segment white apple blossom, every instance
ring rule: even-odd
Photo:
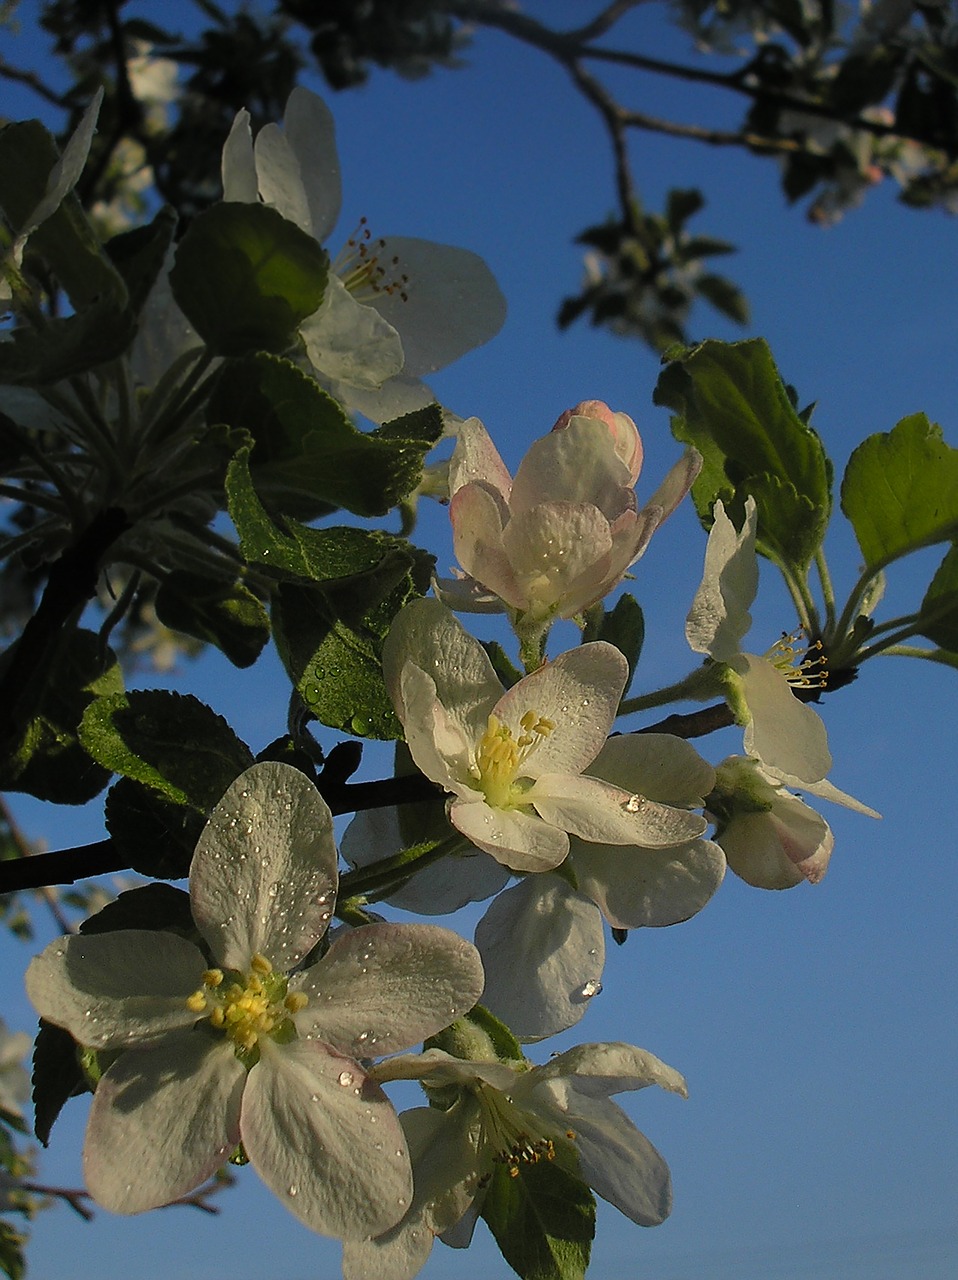
[[[710,809],[719,824],[715,839],[725,852],[729,865],[738,876],[753,886],[768,889],[790,888],[805,881],[815,884],[825,875],[834,845],[834,838],[828,823],[752,758],[732,756],[722,762],[716,769],[716,787],[709,801]]]
[[[382,652],[385,679],[412,756],[420,771],[452,795],[446,808],[450,822],[461,833],[504,865],[522,871],[546,871],[558,865],[568,855],[570,831],[588,841],[670,847],[702,833],[704,819],[661,805],[641,795],[581,774],[600,751],[612,726],[627,677],[626,658],[613,646],[603,642],[589,643],[559,656],[504,691],[482,646],[438,600],[420,599],[408,604],[395,618]]]
[[[444,1027],[472,1005],[481,991],[483,973],[473,946],[435,926],[371,925],[342,933],[316,965],[299,967],[325,932],[336,896],[337,866],[330,811],[312,783],[291,765],[264,762],[239,776],[214,810],[198,844],[190,870],[190,897],[197,941],[168,932],[131,929],[61,938],[29,966],[26,990],[43,1018],[68,1030],[79,1042],[116,1057],[97,1083],[83,1152],[86,1183],[95,1200],[118,1213],[134,1213],[164,1204],[191,1191],[216,1170],[239,1144],[266,1184],[304,1224],[327,1235],[362,1237],[385,1230],[402,1216],[413,1192],[406,1143],[391,1104],[357,1059],[407,1048]]]
[[[424,1265],[437,1235],[460,1248],[469,1243],[489,1179],[498,1163],[519,1175],[524,1164],[555,1159],[633,1221],[647,1227],[663,1222],[671,1210],[670,1174],[664,1159],[609,1095],[654,1084],[684,1097],[688,1095],[681,1075],[646,1051],[621,1043],[579,1045],[541,1065],[461,1060],[434,1048],[419,1056],[396,1057],[374,1069],[377,1079],[419,1078],[429,1087],[456,1087],[459,1096],[447,1110],[420,1107],[401,1116],[414,1163],[415,1197],[405,1218],[389,1232],[363,1242],[346,1242],[343,1262],[344,1280],[411,1280]]]
[[[758,588],[758,567],[755,546],[757,515],[755,500],[749,496],[745,504],[745,522],[738,533],[719,499],[716,503],[706,551],[704,574],[687,619],[686,634],[690,648],[728,667],[736,679],[748,716],[744,729],[745,752],[758,759],[767,773],[786,786],[801,789],[877,818],[875,811],[837,789],[826,777],[832,763],[824,723],[811,707],[795,698],[789,677],[801,684],[808,684],[801,670],[791,666],[789,652],[776,664],[777,650],[763,656],[742,651],[740,643],[752,624],[749,610]]]
[[[641,468],[642,445],[632,420],[597,401],[587,401],[562,415],[553,430],[530,446],[513,480],[482,423],[474,417],[461,424],[449,469],[450,514],[456,555],[465,577],[440,583],[444,598],[457,609],[507,608],[527,625],[573,617],[608,594],[644,552],[653,534],[687,493],[702,464],[698,453],[689,449],[641,510],[633,486]]]
[[[505,301],[483,259],[466,250],[409,237],[373,238],[364,221],[332,264],[323,304],[299,328],[310,363],[338,400],[380,423],[432,402],[434,398],[421,379],[496,335],[505,319]],[[252,141],[249,112],[239,111],[222,153],[224,200],[243,202],[263,201],[323,244],[339,219],[341,190],[333,117],[320,97],[298,86],[287,101],[283,129],[268,123]]]

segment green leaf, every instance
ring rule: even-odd
[[[299,324],[318,309],[322,301],[328,272],[328,255],[314,239],[270,207],[248,203],[219,203],[196,217],[178,247],[170,281],[175,300],[214,355],[239,356],[258,350],[281,352],[293,344]]]
[[[35,1112],[34,1133],[44,1147],[48,1145],[51,1130],[68,1098],[87,1092],[87,1083],[77,1055],[77,1046],[71,1035],[63,1029],[41,1020],[34,1048],[32,1081]]]
[[[821,544],[830,514],[832,467],[818,436],[798,415],[763,339],[727,344],[712,340],[677,354],[661,375],[654,395],[655,403],[673,408],[672,430],[677,439],[694,444],[703,455],[704,467],[691,492],[704,526],[711,527],[713,503],[721,497],[737,525],[743,523],[745,497],[754,495],[758,508],[758,550],[804,571]]]
[[[116,782],[107,795],[105,809],[105,823],[116,851],[135,872],[157,879],[180,879],[187,876],[197,842],[208,817],[208,810],[176,802],[145,784],[124,776]]]
[[[195,925],[191,912],[189,894],[180,889],[164,884],[148,884],[123,892],[80,925],[79,932],[84,935],[99,934],[129,929],[171,932],[195,942],[201,937]]]
[[[241,583],[218,581],[200,574],[177,570],[169,574],[158,590],[155,601],[157,617],[164,625],[214,645],[237,667],[244,668],[254,663],[270,637],[269,617],[263,602]]]
[[[14,1227],[11,1223],[5,1220],[0,1220],[0,1270],[11,1280],[26,1280],[26,1262],[23,1249],[28,1240],[28,1236]]]
[[[122,690],[122,676],[115,656],[108,648],[104,656],[98,636],[88,631],[68,631],[63,634],[22,724],[12,727],[10,754],[0,762],[0,789],[22,791],[49,802],[61,804],[85,804],[102,790],[109,778],[108,772],[93,760],[81,744],[78,729],[86,709],[98,698]]]
[[[943,649],[958,653],[958,546],[952,545],[937,571],[922,602],[919,614],[920,630],[922,634]]]
[[[609,642],[619,649],[627,659],[629,670],[629,677],[626,688],[631,684],[642,650],[645,635],[644,614],[634,596],[625,592],[611,610],[603,612],[600,618],[595,621],[591,619],[583,633],[583,642],[602,640]]]
[[[124,353],[132,342],[136,331],[135,317],[129,308],[120,308],[112,297],[104,296],[71,316],[50,318],[40,330],[20,326],[13,330],[9,341],[0,342],[0,382],[13,385],[37,387],[54,383],[87,371]]]
[[[577,1177],[560,1166],[557,1161],[540,1160],[536,1163],[519,1164],[517,1176],[510,1176],[510,1167],[499,1162],[494,1166],[481,1211],[506,1261],[523,1280],[583,1280],[588,1265],[595,1228],[595,1200],[589,1188]]]
[[[177,223],[175,211],[168,207],[162,207],[151,223],[115,236],[104,245],[107,254],[125,282],[129,296],[129,309],[132,315],[138,316],[165,263],[166,255],[173,238]]]
[[[104,767],[149,786],[177,804],[189,804],[205,815],[209,813],[235,778],[252,764],[252,754],[222,718],[193,696],[158,690],[146,691],[138,690],[99,699],[88,707],[80,728],[80,739],[88,751]]]
[[[732,281],[717,274],[708,273],[700,276],[694,282],[695,291],[722,314],[739,324],[747,324],[750,317],[749,305],[745,296]]]
[[[878,568],[921,547],[954,539],[958,534],[958,451],[945,444],[940,426],[931,423],[923,413],[902,419],[890,433],[878,433],[865,440],[851,455],[842,483],[841,502],[843,511],[852,524],[868,568]]]
[[[74,192],[69,190],[58,207],[28,238],[28,253],[42,257],[78,311],[100,299],[121,311],[127,304],[127,292],[122,278],[105,253]],[[46,193],[47,181],[60,156],[54,139],[38,120],[10,123],[0,130],[0,207],[16,236]]]

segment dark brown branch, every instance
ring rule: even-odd
[[[673,714],[654,724],[632,731],[639,733],[663,733],[686,739],[703,736],[734,724],[734,718],[728,704],[721,702],[692,713],[680,714]]]

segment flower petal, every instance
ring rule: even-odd
[[[561,616],[570,616],[581,608],[581,601],[596,594],[606,576],[613,542],[608,520],[595,504],[545,501],[512,517],[503,532],[502,545],[521,595],[519,607],[541,613],[556,607]],[[489,586],[496,586],[478,570],[469,566],[460,557],[456,556],[466,569]],[[454,501],[469,491],[463,489]]]
[[[123,1053],[100,1080],[93,1099],[84,1149],[84,1180],[95,1200],[115,1213],[130,1214],[161,1206],[193,1190],[221,1165],[239,1141],[240,1104],[247,1073],[224,1038],[201,1030],[173,1032],[155,1046]]]
[[[314,1231],[342,1238],[361,1239],[384,1232],[403,1215],[412,1197],[412,1178],[405,1141],[397,1116],[385,1094],[351,1059],[338,1055],[320,1043],[297,1040],[281,1046],[268,1039],[262,1042],[262,1056],[250,1073],[242,1101],[241,1134],[246,1152],[263,1181],[289,1210]]]
[[[454,800],[449,809],[449,819],[456,828],[479,848],[484,850],[505,866],[518,871],[548,871],[559,865],[568,854],[569,838],[565,831],[545,822],[536,815],[519,810],[494,809],[484,800]]]
[[[551,721],[555,728],[529,754],[522,768],[522,775],[535,778],[545,774],[578,774],[593,761],[604,743],[612,726],[628,673],[627,663],[620,651],[610,644],[601,641],[584,644],[560,655],[520,681],[501,697],[493,709],[496,716],[517,735],[521,717],[530,709]]]
[[[790,888],[807,880],[815,884],[824,876],[834,845],[834,838],[826,821],[797,797],[782,791],[775,798],[773,809],[766,812],[743,813],[734,816],[718,837],[733,871],[746,882],[756,887],[768,889]]]
[[[402,287],[379,292],[371,303],[402,337],[406,375],[421,376],[440,369],[492,338],[501,328],[506,316],[506,302],[486,262],[469,250],[416,238],[387,236],[377,253],[382,261],[394,264],[386,267],[389,274],[402,282]]]
[[[687,810],[661,804],[593,777],[550,774],[537,779],[526,797],[545,821],[587,841],[600,844],[635,845],[647,848],[673,847],[700,836],[707,826],[704,818]]]
[[[420,380],[399,373],[390,377],[379,387],[372,388],[339,381],[334,378],[319,379],[336,399],[352,412],[362,414],[375,424],[382,424],[435,403],[436,397],[428,386]]]
[[[697,840],[663,850],[626,846],[613,846],[573,840],[570,856],[580,891],[595,902],[610,925],[616,928],[658,927],[671,925],[689,919],[706,905],[724,878],[726,858],[718,844],[705,840]]]
[[[472,417],[463,421],[456,430],[456,443],[449,465],[449,492],[452,496],[467,483],[478,482],[501,497],[499,506],[503,516],[503,524],[508,515],[508,503],[512,485],[512,478],[489,434],[479,418]]]
[[[338,220],[341,204],[341,179],[335,137],[335,126],[332,113],[319,96],[297,85],[292,91],[284,112],[285,134],[298,162],[300,176],[308,202],[311,234],[321,243],[326,240]]]
[[[494,494],[484,484],[472,483],[459,488],[453,495],[450,505],[450,515],[456,559],[465,572],[514,608],[528,608],[528,592],[525,584],[519,581],[503,539],[503,514]]]
[[[660,509],[661,513],[657,523],[661,524],[672,514],[681,500],[685,497],[702,468],[703,462],[702,456],[695,448],[688,448],[678,462],[671,468],[658,488],[649,500],[646,506]]]
[[[715,785],[715,770],[686,740],[671,735],[652,733],[624,733],[608,739],[586,772],[614,785],[663,803],[686,808],[700,808]]]
[[[751,625],[750,608],[758,588],[758,569],[755,551],[756,511],[754,500],[750,496],[745,503],[745,520],[741,532],[737,533],[720,500],[715,503],[713,524],[707,544],[703,578],[686,621],[686,634],[689,645],[696,652],[709,654],[717,660],[728,662],[738,653],[741,641]]]
[[[122,930],[103,934],[77,935],[56,940],[31,962],[26,974],[26,992],[43,1018],[68,1030],[79,1043],[102,1048],[128,1047],[131,1043],[150,1040],[171,1029],[190,1027],[197,1021],[197,1014],[188,1008],[185,1001],[198,988],[207,963],[196,945],[173,933],[144,930]]]
[[[311,234],[311,218],[299,163],[288,138],[276,123],[268,123],[261,128],[255,139],[254,152],[258,189],[265,204],[274,208],[285,218],[307,233]]]
[[[536,1041],[572,1026],[583,1016],[592,997],[600,991],[605,952],[602,917],[594,904],[555,875],[530,876],[496,898],[477,927],[474,939],[482,957],[487,980],[481,1001],[496,1017],[501,1018],[521,1041]]]
[[[408,1047],[441,1030],[474,1005],[483,989],[483,972],[477,949],[453,932],[433,925],[382,924],[359,927],[339,936],[321,962],[293,978],[290,988],[307,994],[310,1003],[295,1018],[300,1033],[313,1036],[341,1052],[360,1057],[393,1053]]]
[[[323,302],[317,311],[300,325],[299,330],[310,362],[323,375],[361,388],[379,389],[385,381],[403,369],[403,348],[398,333],[373,307],[362,304],[353,297],[335,274],[329,273]]]
[[[555,1056],[523,1078],[522,1090],[535,1090],[542,1081],[574,1076],[575,1091],[596,1098],[605,1098],[614,1093],[637,1090],[654,1085],[686,1097],[687,1091],[685,1080],[679,1072],[646,1050],[623,1042],[602,1042],[579,1045]]]
[[[243,108],[236,115],[222,152],[221,161],[221,174],[224,202],[258,203],[259,196],[249,112]]]
[[[813,709],[796,698],[785,676],[766,659],[743,653],[736,664],[742,677],[745,698],[751,717],[744,734],[745,751],[776,772],[789,775],[800,780],[797,785],[816,783],[825,778],[832,764],[824,723]]]
[[[214,955],[224,966],[245,971],[253,954],[261,952],[278,972],[288,973],[316,943],[326,929],[331,914],[338,873],[330,810],[314,785],[295,767],[273,761],[252,766],[235,780],[215,808],[198,842],[190,873],[191,901],[194,919]]]
[[[584,417],[573,417],[564,429],[551,431],[531,445],[520,464],[512,486],[510,509],[514,517],[544,502],[563,502],[594,505],[611,521],[625,509],[635,509],[635,499],[630,484],[629,468],[616,453],[614,440],[604,422]]]

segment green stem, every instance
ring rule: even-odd
[[[828,567],[823,548],[819,547],[815,555],[815,563],[817,569],[826,611],[826,632],[830,635],[834,626],[836,610],[836,601],[831,576]]]
[[[858,615],[859,606],[871,583],[882,569],[871,567],[864,570],[853,587],[841,616],[835,628],[834,634],[839,642],[849,633]]]
[[[715,696],[723,696],[723,686],[715,674],[715,664],[707,661],[682,680],[648,694],[625,699],[621,702],[616,716],[621,716],[652,709],[674,701],[688,700],[695,701],[705,701]]]
[[[468,843],[456,833],[447,837],[437,843],[416,846],[379,861],[369,867],[356,870],[341,877],[339,883],[339,901],[335,914],[339,915],[341,906],[362,905],[372,894],[381,897],[400,887],[415,873],[457,850],[468,847]]]
[[[895,656],[904,656],[923,659],[935,662],[958,669],[958,654],[942,649],[930,650],[915,646],[897,645],[886,650],[886,655]]]
[[[873,657],[881,654],[896,646],[902,641],[919,634],[919,625],[912,625],[901,628],[897,631],[890,634],[877,643],[860,649],[856,657],[856,662],[859,664]]]

